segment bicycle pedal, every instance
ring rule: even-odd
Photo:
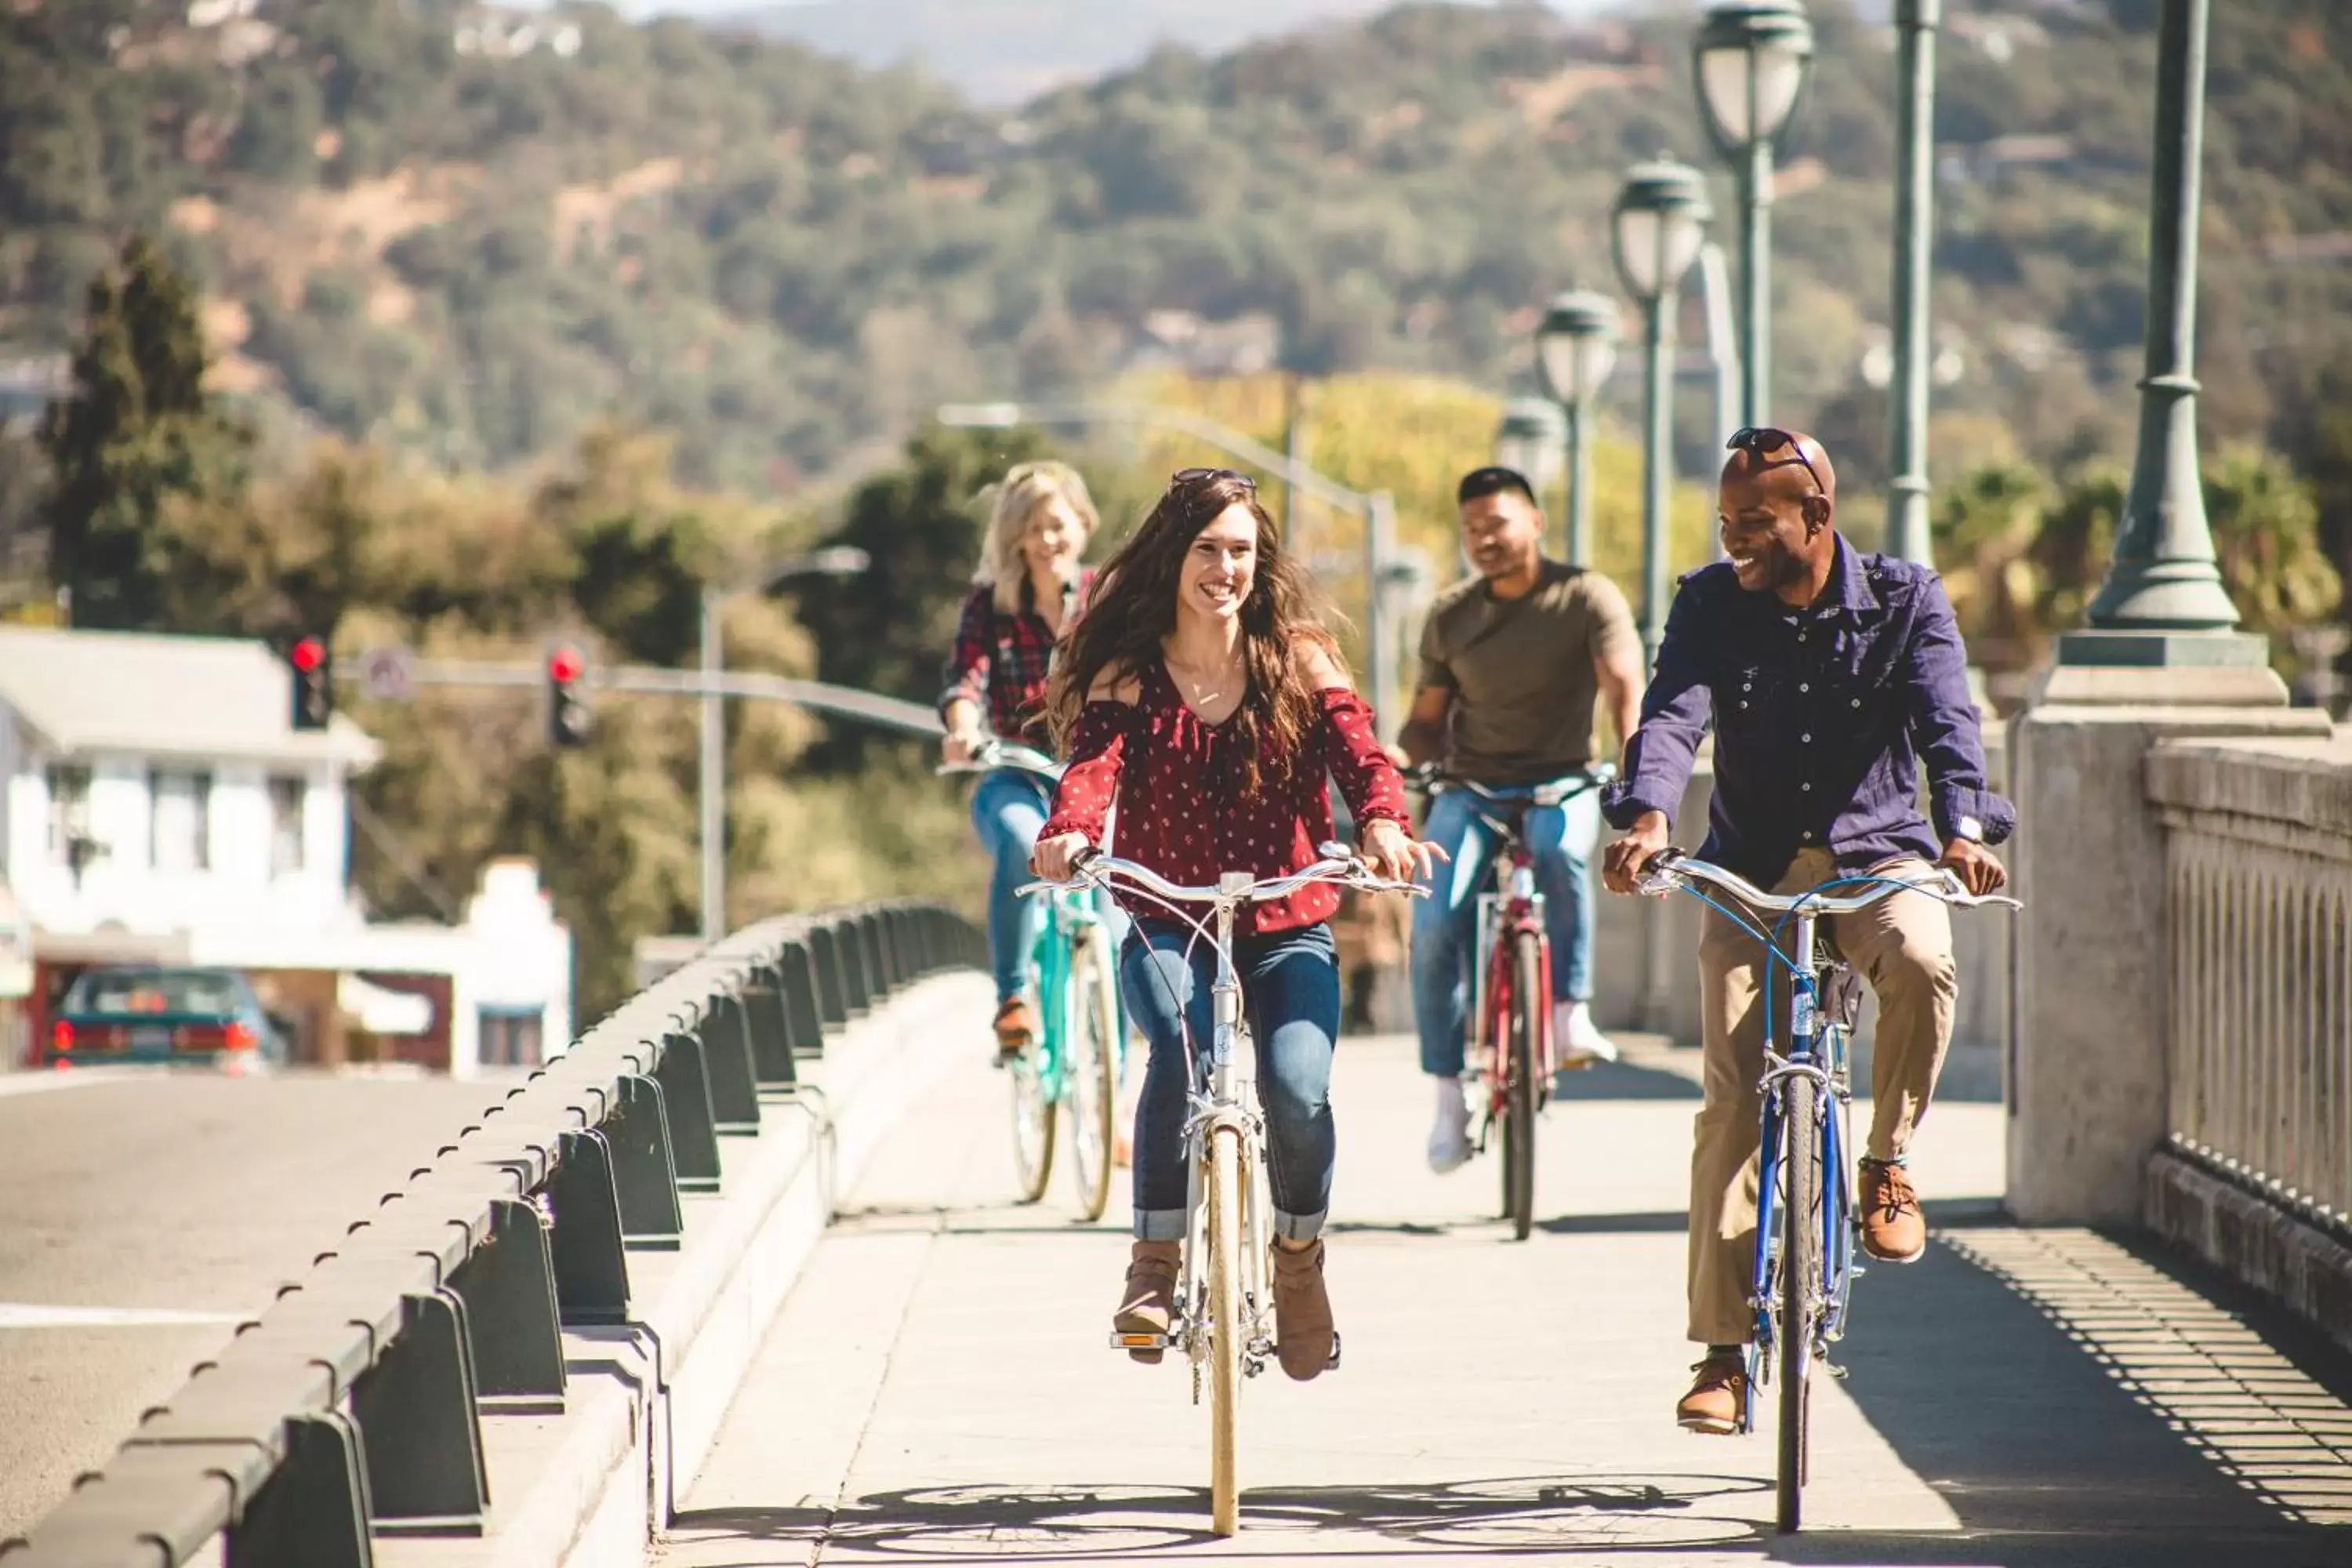
[[[1332,1348],[1326,1367],[1326,1371],[1336,1371],[1339,1366],[1341,1362],[1342,1342],[1339,1333],[1334,1330]]]
[[[1125,1333],[1114,1331],[1108,1340],[1112,1348],[1128,1351],[1143,1350],[1158,1350],[1163,1352],[1174,1343],[1171,1334],[1164,1333]]]

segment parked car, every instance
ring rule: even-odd
[[[93,969],[76,978],[53,1016],[45,1059],[52,1067],[110,1064],[205,1064],[238,1068],[258,1063],[283,1064],[288,1055],[286,1040],[244,975],[227,969],[128,966]]]

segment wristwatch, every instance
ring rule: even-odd
[[[1982,843],[1984,836],[1983,826],[1979,819],[1972,816],[1962,816],[1956,824],[1956,837],[1975,843]]]

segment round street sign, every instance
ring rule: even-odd
[[[365,694],[373,700],[389,701],[405,700],[411,696],[414,657],[404,647],[370,649],[362,658],[362,682]]]

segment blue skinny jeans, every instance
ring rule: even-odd
[[[1341,1005],[1334,939],[1327,924],[1267,935],[1236,933],[1234,958],[1255,1053],[1256,1090],[1265,1117],[1274,1228],[1278,1238],[1304,1241],[1318,1235],[1328,1212],[1337,1143],[1328,1092]],[[1191,1074],[1185,1030],[1204,1055],[1211,1047],[1215,958],[1212,942],[1171,921],[1139,919],[1121,952],[1122,995],[1131,1017],[1150,1045],[1150,1058],[1137,1114],[1133,1147],[1134,1235],[1143,1240],[1180,1241],[1184,1236],[1188,1179],[1182,1145]]]
[[[992,970],[999,1002],[1022,994],[1027,961],[1035,939],[1036,899],[1022,897],[1016,890],[1034,879],[1028,864],[1051,807],[1051,786],[1046,780],[1021,769],[999,769],[983,775],[971,800],[974,829],[992,858],[987,924]]]
[[[1467,790],[1440,793],[1431,804],[1423,835],[1453,857],[1433,866],[1430,898],[1413,900],[1411,977],[1423,1070],[1433,1075],[1458,1076],[1464,1071],[1467,984],[1475,938],[1477,897],[1492,887],[1492,862],[1501,847],[1500,837],[1477,815],[1478,798]],[[1545,923],[1551,951],[1553,1001],[1586,1001],[1592,994],[1593,890],[1590,862],[1601,828],[1598,791],[1586,791],[1561,805],[1528,808],[1521,829],[1533,856],[1537,884],[1545,900]],[[1527,798],[1532,791],[1496,790],[1497,795]]]

